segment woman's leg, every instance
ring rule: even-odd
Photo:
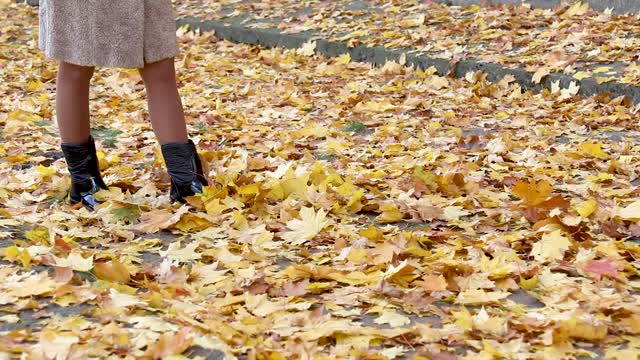
[[[153,129],[160,144],[179,143],[187,143],[188,137],[183,108],[180,96],[178,92],[175,72],[174,59],[171,58],[154,63],[145,64],[144,68],[140,69],[140,73],[144,81],[147,93],[149,110]]]
[[[57,120],[60,133],[63,143],[84,143],[89,139],[90,133],[89,88],[94,71],[94,67],[87,67],[61,62],[59,66],[56,101]]]
[[[61,147],[70,173],[72,182],[69,195],[72,204],[80,204],[92,211],[98,204],[93,195],[101,189],[108,189],[101,176],[94,142],[90,134],[89,86],[94,72],[94,67],[87,67],[61,62],[59,68],[57,84],[56,110],[60,134],[62,141]]]
[[[178,92],[175,74],[174,58],[170,58],[156,63],[146,64],[144,68],[140,69],[147,91],[149,110],[154,131],[161,145],[162,152],[171,180],[171,192],[170,196],[173,201],[186,202],[186,198],[203,192],[203,187],[208,184],[203,171],[203,167],[194,143],[188,139],[187,129],[181,100]]]

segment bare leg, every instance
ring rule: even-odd
[[[175,73],[174,58],[154,63],[146,64],[144,68],[140,69],[140,73],[144,81],[147,92],[149,110],[151,117],[152,126],[160,144],[177,143],[187,143],[188,137],[184,113],[180,96],[178,92]]]
[[[90,133],[89,87],[94,71],[94,67],[87,67],[61,62],[59,68],[57,83],[56,109],[57,113],[57,120],[61,137],[63,143],[84,143],[89,139]]]

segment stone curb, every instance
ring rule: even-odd
[[[552,9],[561,4],[565,0],[432,0],[432,1],[448,5],[454,5],[458,6],[473,5],[497,4],[510,5],[518,5],[527,4],[535,8],[539,8]],[[636,0],[609,0],[605,1],[599,0],[581,0],[589,4],[591,8],[597,11],[604,11],[609,8],[613,8],[613,14],[640,14],[640,2]],[[31,5],[37,6],[40,0],[15,0],[18,2],[26,2]]]
[[[481,71],[487,74],[487,79],[495,83],[507,75],[512,75],[523,89],[539,91],[543,88],[551,88],[553,83],[559,82],[561,88],[568,88],[572,82],[580,86],[578,94],[583,97],[589,97],[594,95],[607,93],[614,97],[625,96],[635,104],[640,104],[640,87],[614,82],[610,82],[599,84],[594,78],[576,79],[569,75],[558,73],[553,73],[545,76],[540,84],[533,83],[533,73],[520,68],[508,69],[499,64],[482,62],[476,59],[466,59],[454,64],[447,60],[421,55],[411,54],[409,50],[388,49],[383,47],[370,47],[363,45],[349,48],[346,43],[322,39],[306,33],[292,34],[282,33],[275,29],[258,29],[235,25],[229,25],[220,21],[203,21],[196,17],[188,17],[177,20],[178,26],[188,25],[191,29],[203,31],[214,31],[217,37],[231,42],[262,46],[268,48],[277,48],[295,49],[312,40],[316,41],[316,47],[315,52],[326,57],[334,57],[348,53],[353,61],[370,63],[379,66],[388,61],[397,60],[405,53],[407,64],[421,69],[425,69],[433,66],[437,69],[437,73],[442,76],[450,74],[459,78],[464,77],[469,71]]]
[[[565,1],[561,0],[478,0],[431,0],[437,3],[460,6],[471,5],[499,4],[508,5],[520,5],[527,4],[534,8],[553,9]],[[609,8],[613,9],[612,14],[636,14],[640,13],[640,1],[634,0],[582,0],[583,3],[588,3],[591,9],[598,11],[604,11]]]

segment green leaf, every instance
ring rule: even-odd
[[[356,134],[366,133],[368,129],[368,127],[362,123],[360,122],[352,122],[348,124],[343,128],[343,131],[347,132],[358,133]]]
[[[117,220],[122,221],[129,224],[133,224],[137,223],[140,215],[140,211],[139,207],[135,205],[130,204],[125,206],[117,208],[112,210],[112,213]]]

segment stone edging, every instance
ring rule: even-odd
[[[328,57],[335,57],[349,52],[353,61],[372,63],[376,65],[381,65],[390,60],[399,60],[404,52],[407,64],[423,69],[434,66],[440,76],[451,74],[458,78],[463,77],[470,71],[481,71],[487,74],[487,78],[491,81],[498,81],[506,75],[512,75],[523,89],[531,89],[539,91],[543,88],[551,88],[553,83],[559,82],[561,88],[568,88],[572,82],[580,86],[578,94],[583,97],[587,97],[598,94],[609,93],[612,97],[625,96],[635,104],[640,104],[640,87],[614,82],[610,82],[599,84],[594,78],[576,79],[569,75],[558,73],[553,73],[545,76],[539,85],[532,81],[533,73],[520,68],[508,69],[499,64],[482,62],[475,59],[466,59],[454,64],[444,59],[412,54],[406,50],[397,50],[380,47],[371,47],[360,45],[349,49],[346,43],[326,40],[307,34],[290,34],[282,33],[275,29],[257,29],[234,25],[229,25],[219,21],[203,21],[195,17],[189,17],[178,20],[178,26],[189,25],[191,29],[198,29],[202,31],[214,31],[217,37],[231,42],[262,46],[268,48],[277,47],[291,49],[295,49],[312,40],[316,41],[316,53]]]

